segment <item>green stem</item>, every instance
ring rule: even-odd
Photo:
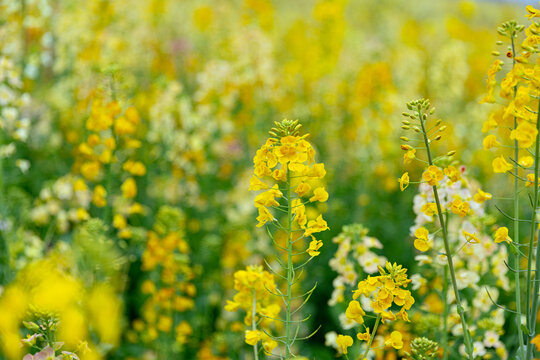
[[[529,334],[527,344],[527,359],[532,359],[533,351],[531,341],[535,335],[536,331],[535,327],[536,323],[536,315],[538,308],[538,302],[539,284],[536,278],[536,270],[540,268],[540,259],[538,256],[540,249],[540,245],[537,241],[535,274],[532,276],[532,266],[534,241],[537,230],[536,221],[536,211],[538,207],[538,200],[539,196],[538,185],[538,177],[540,150],[540,136],[538,132],[540,132],[540,103],[539,101],[538,114],[536,124],[537,133],[536,138],[535,156],[534,181],[534,196],[533,209],[531,219],[531,229],[529,243],[529,251],[527,273],[527,326]],[[531,297],[530,290],[534,282],[534,290],[532,294],[532,307],[529,307]],[[519,258],[519,252],[516,256]],[[522,333],[521,328],[519,333]]]
[[[287,185],[288,219],[288,233],[287,256],[287,283],[286,306],[286,319],[285,323],[286,329],[286,336],[285,351],[286,355],[285,359],[289,359],[291,355],[291,349],[290,351],[291,341],[291,310],[292,294],[293,274],[292,251],[293,253],[292,244],[292,206],[290,173],[288,163],[287,165],[286,171],[287,173]]]
[[[443,315],[443,342],[442,340],[443,346],[443,360],[447,360],[449,355],[448,342],[448,314],[449,310],[448,301],[448,268],[444,266],[443,291],[444,306]]]
[[[443,215],[441,204],[436,184],[432,187],[438,212],[438,217],[441,225],[446,256],[451,279],[457,305],[457,309],[460,316],[462,325],[466,349],[470,360],[473,360],[473,349],[466,321],[464,310],[461,304],[460,294],[458,289],[454,266],[450,247],[446,225]],[[423,136],[428,158],[429,166],[433,165],[433,162],[424,122],[423,115],[419,105],[418,112],[418,118],[421,124]]]
[[[256,293],[255,289],[253,289],[253,293],[252,310],[252,330],[255,331],[256,329]],[[257,360],[258,360],[258,344],[257,342],[254,346],[254,359]]]
[[[382,316],[381,314],[378,314],[372,333],[370,334],[370,338],[365,351],[360,360],[364,360],[366,357],[370,349],[377,332]]]

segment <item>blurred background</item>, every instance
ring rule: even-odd
[[[436,149],[441,153],[454,149],[468,176],[493,193],[504,187],[492,177],[491,159],[482,148],[482,125],[494,109],[478,102],[485,95],[486,73],[493,60],[498,25],[511,18],[526,23],[524,6],[534,1],[489,1],[299,0],[295,1],[239,0],[224,1],[106,0],[0,0],[0,109],[3,115],[0,142],[0,246],[0,333],[2,358],[19,359],[29,350],[18,345],[32,331],[22,323],[53,315],[59,320],[57,339],[86,359],[250,359],[250,346],[245,344],[241,316],[224,310],[225,301],[233,297],[233,272],[251,264],[262,265],[275,254],[265,230],[256,227],[253,193],[248,191],[254,153],[264,143],[275,120],[299,119],[327,172],[328,202],[318,205],[331,229],[320,236],[324,243],[320,256],[307,267],[306,290],[317,280],[318,286],[304,312],[312,314],[307,326],[322,329],[298,349],[310,359],[334,359],[335,351],[325,344],[325,333],[340,330],[339,309],[328,305],[336,273],[327,265],[338,247],[332,240],[346,224],[361,223],[382,243],[384,258],[415,270],[414,250],[408,229],[414,224],[413,199],[415,188],[401,193],[397,180],[405,170],[418,178],[421,167],[404,167],[400,148],[401,114],[408,100],[428,97],[449,129]]]

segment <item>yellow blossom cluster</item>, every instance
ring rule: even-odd
[[[411,308],[415,301],[410,291],[406,289],[411,280],[407,276],[407,270],[400,265],[394,264],[387,262],[385,268],[379,267],[379,276],[368,276],[367,279],[360,281],[353,293],[353,300],[349,302],[345,314],[347,318],[356,324],[364,326],[364,331],[357,334],[357,339],[368,342],[366,353],[369,349],[377,332],[380,322],[393,321],[400,319],[408,323],[409,319],[407,311]],[[377,315],[377,320],[372,331],[364,325],[365,321],[366,312],[358,300],[361,296],[366,298],[370,310]],[[393,331],[385,342],[385,346],[390,346],[396,349],[400,349],[403,347],[402,334],[398,331]],[[346,337],[342,336],[338,338],[338,344],[341,348],[342,353],[347,354],[346,348],[353,343]],[[401,308],[395,314],[391,309],[394,304]]]
[[[234,273],[234,288],[237,292],[234,296],[232,301],[228,299],[224,309],[233,312],[237,311],[241,309],[245,311],[244,324],[250,328],[245,331],[245,342],[250,345],[255,346],[260,340],[266,353],[271,353],[278,346],[277,342],[268,335],[272,324],[279,325],[276,321],[281,310],[278,297],[273,296],[272,293],[276,293],[276,285],[273,274],[263,270],[261,266],[249,266],[244,270],[240,270]],[[253,324],[258,324],[254,327],[253,328]]]
[[[157,220],[153,230],[148,232],[146,246],[142,256],[142,270],[148,274],[148,279],[143,282],[141,291],[148,296],[142,310],[142,319],[135,320],[133,324],[134,332],[129,334],[133,342],[138,341],[137,332],[145,343],[151,343],[159,337],[165,337],[173,333],[178,345],[182,345],[186,343],[193,331],[191,325],[182,314],[194,308],[195,304],[193,298],[196,294],[196,289],[193,283],[194,273],[189,263],[190,248],[183,235],[183,226],[182,213],[177,208],[163,207],[159,210]]]
[[[315,163],[315,151],[311,145],[306,139],[307,135],[301,136],[289,135],[278,138],[269,138],[265,144],[258,150],[254,158],[254,175],[251,179],[249,190],[266,190],[255,197],[255,205],[258,210],[258,227],[262,226],[268,222],[272,223],[277,220],[270,209],[286,211],[278,200],[284,197],[284,185],[289,184],[291,191],[286,197],[290,203],[294,224],[299,228],[304,230],[304,237],[312,239],[307,250],[311,257],[317,256],[322,245],[322,241],[316,239],[313,234],[329,229],[321,214],[314,219],[307,219],[305,204],[319,202],[326,202],[329,196],[324,187],[318,183],[327,174],[323,163]],[[274,181],[274,186],[268,183]]]

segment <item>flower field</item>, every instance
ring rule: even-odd
[[[0,360],[80,359],[323,360],[540,359],[540,241],[540,4],[458,0],[294,0],[191,0],[0,0]]]

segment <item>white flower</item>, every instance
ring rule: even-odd
[[[499,343],[499,336],[497,332],[493,331],[486,331],[484,335],[483,345],[484,343],[485,347],[493,347],[495,348],[498,347]]]

